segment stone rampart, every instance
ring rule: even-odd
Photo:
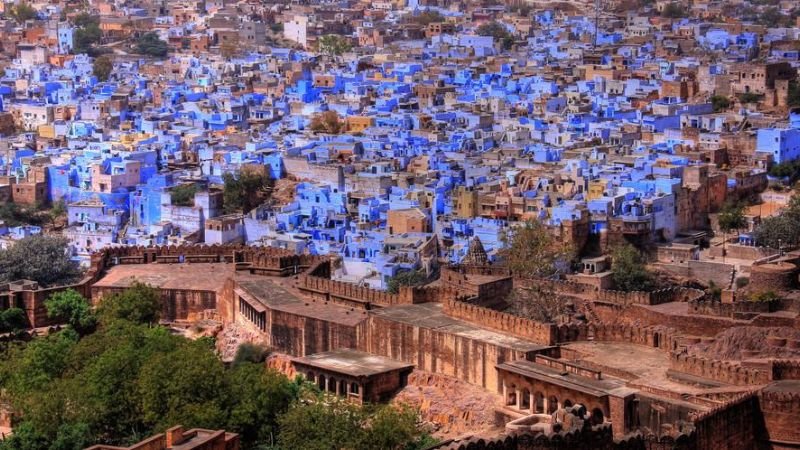
[[[677,287],[662,289],[648,292],[640,291],[635,291],[631,292],[610,290],[600,290],[595,293],[597,301],[623,305],[637,304],[642,305],[657,305],[672,302],[682,302],[695,301],[705,296],[703,291],[696,289]]]
[[[552,345],[556,342],[557,330],[555,324],[542,323],[465,302],[447,299],[443,303],[443,312],[450,316],[484,327],[506,333],[544,345]]]
[[[414,289],[409,287],[401,287],[399,293],[395,294],[358,285],[351,283],[332,280],[329,278],[331,271],[331,260],[322,260],[309,267],[307,272],[299,276],[298,288],[313,298],[353,307],[358,307],[370,310],[374,305],[383,307],[402,304],[410,304],[415,302],[414,295]]]
[[[755,385],[762,385],[768,383],[771,378],[771,374],[767,371],[756,368],[746,367],[736,363],[699,357],[682,353],[675,352],[670,355],[670,369],[700,377],[738,386]]]
[[[622,324],[607,324],[592,323],[586,324],[563,325],[558,328],[557,342],[562,343],[589,340],[604,342],[622,342],[658,348],[664,351],[672,351],[681,345],[681,335],[673,329],[659,326],[637,326]]]
[[[796,448],[800,440],[800,429],[797,425],[797,418],[800,413],[800,395],[795,391],[768,388],[759,392],[759,403],[765,426],[764,439],[774,444],[774,448],[781,448],[779,444],[787,444],[794,443],[794,446],[786,445],[790,448]]]
[[[771,380],[800,380],[800,361],[796,360],[777,360],[771,362]]]
[[[758,448],[757,438],[761,433],[761,420],[757,394],[754,392],[743,395],[727,403],[700,414],[693,420],[695,431],[697,450],[746,449]]]
[[[665,436],[660,437],[636,435],[629,436],[617,441],[614,440],[610,425],[601,425],[571,432],[562,432],[550,434],[536,434],[528,432],[517,432],[505,434],[490,438],[476,436],[457,440],[447,440],[427,450],[562,450],[583,449],[606,450],[637,450],[654,449],[687,450],[694,449],[696,440],[695,434],[682,434],[677,437]]]

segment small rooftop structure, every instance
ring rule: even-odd
[[[121,447],[99,444],[90,447],[84,450],[207,450],[238,450],[240,446],[240,439],[238,434],[225,432],[224,430],[212,430],[196,428],[186,431],[179,425],[169,429],[164,433],[158,434],[128,447]]]
[[[358,403],[383,401],[389,398],[406,384],[408,374],[413,370],[414,365],[351,349],[337,349],[330,351],[311,355],[304,357],[293,358],[293,363],[297,371],[301,373],[309,380],[318,385],[320,389],[340,395]]]

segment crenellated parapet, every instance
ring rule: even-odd
[[[640,305],[657,305],[672,302],[687,302],[696,301],[706,296],[703,291],[696,289],[680,287],[672,287],[653,291],[634,291],[598,290],[596,296],[596,301],[606,302],[621,305],[639,304]]]
[[[629,435],[619,440],[614,440],[610,424],[606,424],[568,432],[549,433],[517,432],[505,434],[490,438],[475,436],[462,439],[445,441],[435,446],[429,448],[429,450],[554,450],[581,449],[614,450],[637,450],[649,448],[666,448],[678,450],[687,450],[695,448],[696,438],[694,433],[671,436],[644,436],[640,434]]]
[[[269,247],[259,247],[240,245],[172,245],[147,247],[139,246],[128,246],[108,247],[92,255],[90,270],[97,274],[107,267],[123,264],[178,263],[235,263],[242,269],[257,273],[281,276],[286,276],[302,272],[324,257],[312,255],[298,255],[288,250]]]
[[[558,326],[557,343],[563,343],[588,340],[603,342],[624,342],[658,348],[666,351],[670,351],[681,346],[682,337],[677,331],[667,327],[659,326],[638,326],[623,324],[608,324],[592,322],[588,324],[572,324]]]
[[[736,362],[717,360],[690,355],[685,353],[673,352],[670,356],[670,369],[681,372],[729,384],[740,386],[744,386],[749,385],[754,386],[766,384],[771,380],[771,375],[768,371],[758,367],[748,367]]]
[[[555,345],[557,334],[557,328],[555,324],[549,323],[543,323],[473,304],[453,299],[448,299],[443,302],[443,312],[448,315],[480,326],[506,333],[544,345]]]

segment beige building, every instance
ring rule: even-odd
[[[388,228],[390,234],[429,232],[429,223],[427,215],[420,208],[411,208],[407,209],[390,210],[387,216]]]

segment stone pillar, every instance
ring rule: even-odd
[[[515,394],[516,405],[517,409],[521,410],[522,408],[522,392],[520,389],[516,389]]]
[[[533,391],[531,390],[529,393],[529,401],[530,409],[531,413],[535,413],[536,411],[535,396]]]
[[[630,424],[634,423],[636,412],[631,407],[629,411],[629,405],[633,403],[634,395],[630,394],[626,395],[624,394],[620,396],[609,396],[609,415],[605,417],[606,421],[610,421],[612,425],[612,432],[615,439],[619,439],[627,434],[631,428]]]
[[[502,382],[503,407],[504,406],[506,406],[508,402],[508,400],[507,393],[508,395],[506,383],[504,379]]]
[[[339,395],[340,381],[338,380],[334,380],[334,390],[333,392],[337,395]]]
[[[545,414],[549,413],[549,400],[547,395],[545,394],[547,393],[543,393],[543,409]]]
[[[324,390],[327,392],[331,391],[329,389],[329,387],[330,377],[326,377],[325,380],[325,386]]]

